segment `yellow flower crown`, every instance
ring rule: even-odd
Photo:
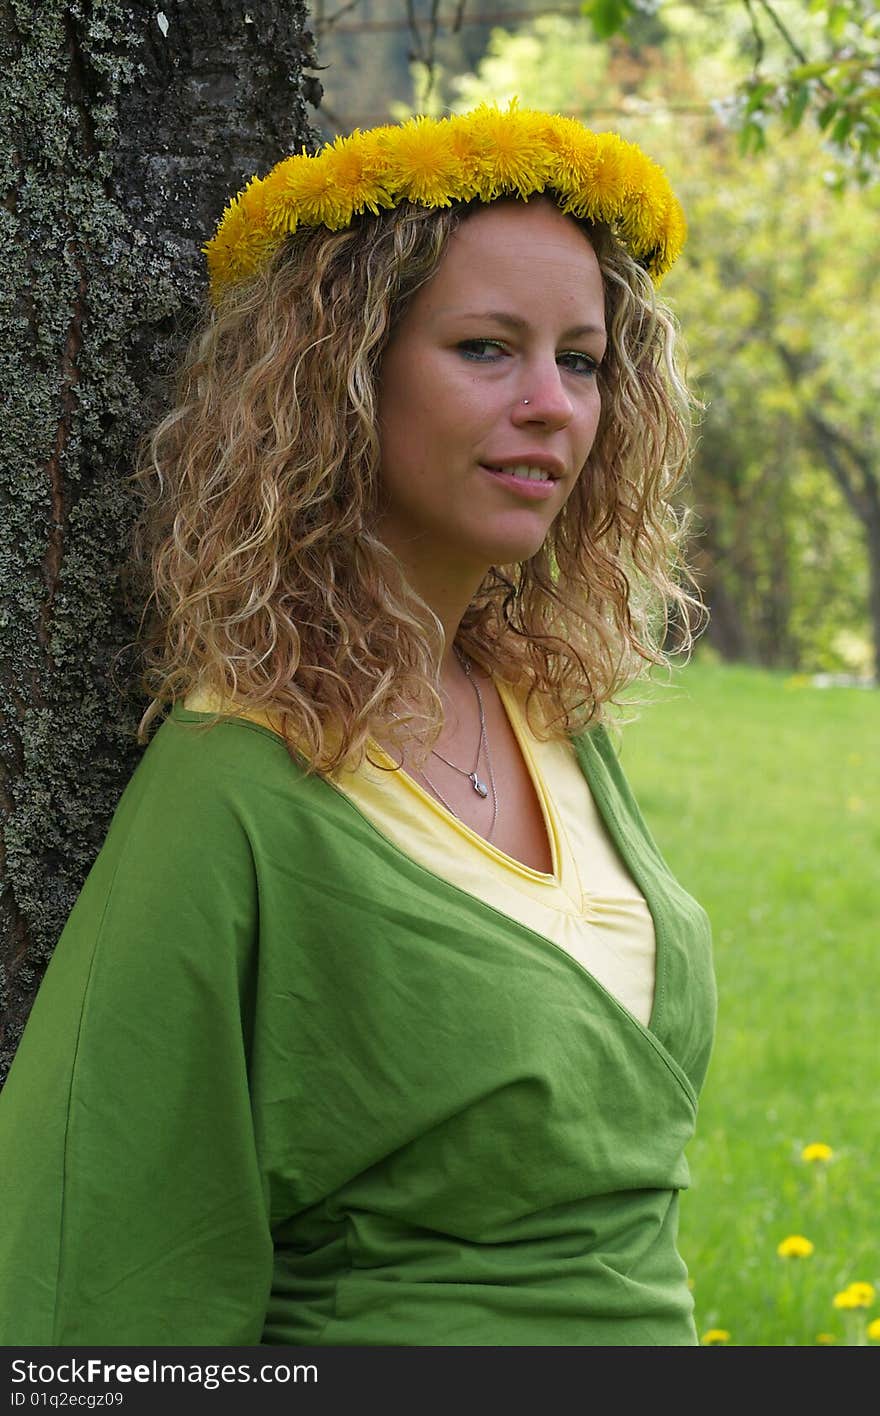
[[[304,152],[283,159],[263,178],[255,177],[228,203],[213,238],[204,246],[212,296],[216,301],[224,289],[254,275],[298,226],[322,226],[339,231],[367,209],[376,214],[405,200],[435,208],[477,199],[485,203],[504,195],[528,196],[551,189],[562,212],[608,224],[622,244],[658,284],[680,253],[686,236],[685,217],[663,170],[635,145],[610,132],[595,133],[574,119],[519,107],[514,97],[505,112],[485,102],[467,114],[437,119],[421,116],[336,138],[315,154]]]

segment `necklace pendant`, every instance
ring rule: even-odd
[[[475,792],[482,798],[488,797],[488,788],[484,782],[478,777],[475,771],[469,774],[469,779]]]

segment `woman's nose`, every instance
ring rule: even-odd
[[[531,365],[520,381],[521,392],[513,410],[513,419],[517,426],[538,420],[554,426],[563,426],[569,422],[573,414],[573,404],[566,390],[561,370],[554,360],[552,367]]]

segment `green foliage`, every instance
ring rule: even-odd
[[[788,134],[800,128],[808,114],[824,137],[834,163],[833,184],[840,191],[850,183],[862,186],[875,181],[880,173],[880,14],[868,0],[812,0],[807,7],[789,0],[763,0],[759,6],[742,0],[739,46],[741,57],[740,71],[729,92],[714,95],[725,106],[728,123],[738,132],[740,155],[754,155],[767,149],[768,130],[778,123]],[[580,11],[589,19],[596,37],[605,40],[622,33],[636,39],[643,9],[633,0],[585,0]],[[751,60],[751,71],[743,74],[742,67]]]
[[[633,18],[637,7],[629,0],[585,0],[582,11],[590,20],[596,36],[601,39],[607,39],[613,34],[623,29]]]
[[[833,1304],[834,1295],[853,1281],[870,1282],[880,1298],[880,1241],[876,1213],[876,1167],[880,1146],[880,1118],[869,1064],[876,1054],[876,999],[880,990],[880,956],[876,948],[880,879],[876,867],[880,830],[873,806],[880,792],[880,760],[876,752],[880,712],[878,691],[817,686],[805,677],[715,665],[699,651],[694,662],[674,675],[672,692],[657,688],[657,701],[623,732],[623,764],[664,856],[683,884],[706,908],[712,921],[719,999],[717,1038],[689,1157],[693,1186],[682,1196],[680,1244],[694,1284],[698,1330],[726,1329],[732,1346],[816,1345],[821,1332],[841,1345],[864,1340],[865,1322],[880,1315],[880,1300],[855,1315],[854,1328]],[[815,1246],[809,1258],[782,1259],[776,1252],[781,1239],[804,1234]],[[834,1151],[826,1166],[805,1163],[802,1148],[823,1141]]]

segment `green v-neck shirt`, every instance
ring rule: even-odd
[[[694,1345],[693,1301],[677,1243],[679,1193],[689,1182],[685,1155],[712,1046],[716,1003],[708,916],[671,875],[644,822],[604,728],[574,738],[577,758],[614,845],[647,901],[656,929],[656,987],[650,1023],[645,1027],[564,949],[415,863],[330,782],[303,773],[271,730],[241,719],[198,729],[205,716],[176,704],[151,741],[118,803],[108,834],[59,939],[0,1098],[0,1342],[4,1345],[416,1345]]]

